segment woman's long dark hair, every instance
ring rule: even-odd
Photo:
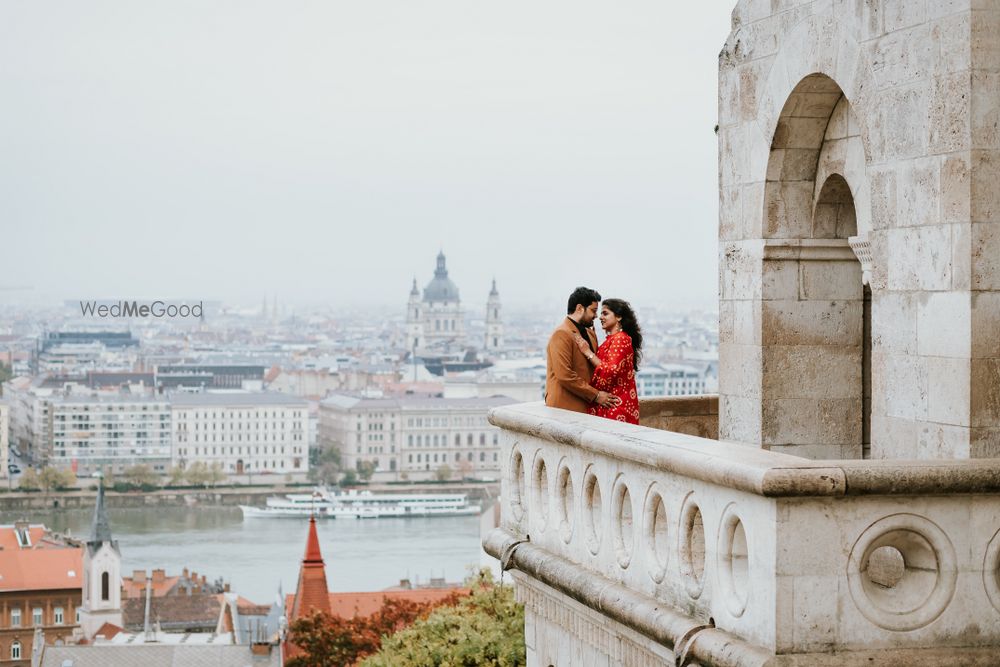
[[[619,318],[622,329],[631,338],[634,356],[634,370],[638,371],[641,358],[641,349],[643,340],[641,330],[634,311],[629,303],[621,299],[610,298],[603,301],[601,305],[608,308],[615,316]]]

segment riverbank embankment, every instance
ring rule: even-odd
[[[179,507],[205,506],[218,507],[245,505],[262,506],[268,497],[285,495],[291,493],[308,493],[312,487],[303,486],[273,485],[269,486],[247,486],[189,489],[159,489],[147,492],[139,491],[120,492],[106,491],[106,505],[110,508]],[[0,493],[0,511],[20,511],[50,509],[73,509],[92,508],[95,502],[96,490],[68,490],[44,492],[14,492]],[[474,501],[486,501],[497,497],[500,491],[498,483],[467,483],[435,484],[389,485],[373,485],[358,489],[381,493],[465,493]]]

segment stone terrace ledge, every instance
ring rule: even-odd
[[[1000,626],[1000,460],[944,461],[814,461],[745,446],[551,409],[539,403],[493,409],[489,421],[502,429],[503,470],[501,526],[487,536],[483,547],[513,571],[519,597],[527,606],[526,637],[530,665],[611,664],[789,665],[997,665]]]

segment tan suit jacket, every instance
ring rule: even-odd
[[[593,370],[585,355],[574,341],[574,336],[578,331],[573,321],[567,317],[552,333],[547,348],[547,368],[545,402],[547,406],[580,412],[586,412],[598,395],[598,390],[589,384]],[[597,336],[591,328],[587,332],[594,350],[597,350]]]

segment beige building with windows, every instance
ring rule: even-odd
[[[209,392],[205,393],[174,393],[170,398],[173,428],[172,462],[176,466],[185,468],[197,462],[220,467],[225,474],[272,473],[305,473],[308,469],[308,403],[298,397],[272,392]]]
[[[488,423],[487,416],[490,409],[516,402],[506,397],[475,398],[399,397],[365,397],[335,394],[320,403],[319,445],[340,447],[343,469],[357,469],[362,460],[375,463],[374,481],[421,480],[434,479],[445,466],[451,478],[497,479],[499,472],[499,430]]]

